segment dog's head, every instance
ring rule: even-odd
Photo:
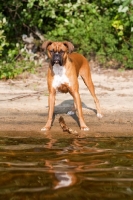
[[[42,48],[43,50],[47,50],[48,56],[50,58],[52,66],[55,64],[60,64],[58,65],[63,66],[65,63],[68,53],[71,53],[74,49],[74,48],[73,44],[67,41],[61,42],[57,42],[47,41],[42,44]]]

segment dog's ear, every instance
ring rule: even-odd
[[[48,47],[48,46],[52,44],[52,41],[46,41],[42,44],[41,48],[46,51]]]
[[[63,43],[66,47],[67,45],[67,47],[69,51],[70,54],[74,49],[74,46],[71,42],[65,41]]]

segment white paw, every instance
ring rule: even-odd
[[[73,111],[69,111],[68,110],[67,115],[71,115],[70,116],[75,114],[75,112]]]
[[[101,115],[103,114],[98,113],[97,112],[97,117],[100,118],[104,117]]]
[[[80,129],[84,131],[89,131],[89,128],[87,127]]]
[[[40,130],[43,131],[47,131],[48,129],[44,127]]]

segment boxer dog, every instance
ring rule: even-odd
[[[50,60],[49,68],[48,69],[47,81],[49,93],[48,105],[49,103],[48,118],[46,124],[41,130],[46,131],[50,129],[51,127],[53,117],[56,91],[61,91],[59,92],[65,93],[69,92],[72,96],[74,100],[75,109],[77,109],[80,126],[81,130],[86,131],[90,130],[89,129],[85,123],[82,111],[82,106],[79,91],[78,75],[80,75],[90,92],[94,99],[95,105],[96,103],[97,115],[100,119],[102,116],[99,102],[97,98],[95,93],[95,89],[92,81],[89,64],[86,58],[82,55],[78,53],[73,53],[71,52],[75,49],[74,48],[73,44],[67,41],[61,42],[57,42],[47,41],[42,44],[42,49],[47,51],[48,56]]]

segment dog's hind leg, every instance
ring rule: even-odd
[[[82,78],[85,84],[89,90],[93,98],[96,105],[97,113],[97,117],[102,118],[101,110],[99,101],[95,93],[95,89],[93,84],[90,72],[90,67],[89,69],[88,63],[85,68],[84,66],[84,70],[80,70],[80,75]]]

